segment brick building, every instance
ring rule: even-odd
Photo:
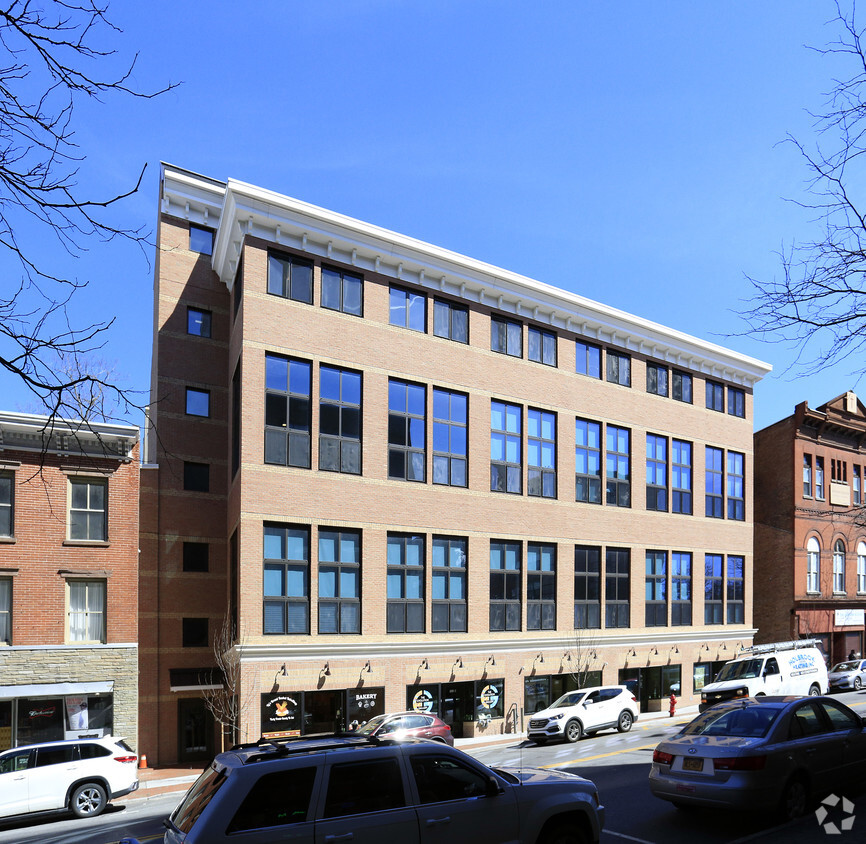
[[[579,682],[628,683],[645,709],[658,708],[671,690],[692,703],[717,664],[752,637],[752,389],[770,368],[760,361],[477,260],[247,184],[218,181],[163,165],[156,269],[151,431],[142,491],[142,749],[160,762],[206,757],[217,740],[204,699],[215,684],[213,642],[227,617],[236,625],[241,738],[320,730],[407,707],[434,709],[458,734],[521,729],[527,716]]]
[[[0,750],[32,742],[95,735],[119,734],[137,745],[138,695],[138,500],[139,494],[138,427],[51,420],[46,416],[0,412]]]
[[[848,392],[813,410],[805,400],[796,406],[793,414],[755,433],[755,615],[760,621],[756,642],[812,637],[820,639],[830,663],[845,659],[850,652],[863,653],[866,606],[866,523],[863,485],[866,466],[866,410],[853,392]]]

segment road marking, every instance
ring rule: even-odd
[[[639,747],[629,747],[591,756],[587,756],[577,759],[573,759],[565,761],[560,761],[556,763],[537,766],[542,769],[555,768],[600,759],[606,758],[628,752],[633,752],[637,750],[646,750],[655,749],[657,742],[650,745],[643,745]]]

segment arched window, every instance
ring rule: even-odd
[[[834,543],[833,560],[833,589],[834,593],[845,593],[845,548],[843,540],[839,539]]]
[[[816,537],[811,537],[807,543],[807,592],[816,593],[820,591],[819,569],[820,551],[820,546]]]
[[[866,593],[866,543],[860,541],[857,546],[857,589],[858,593]]]

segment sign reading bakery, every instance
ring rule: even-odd
[[[301,736],[301,692],[265,694],[261,694],[261,732],[263,738],[284,738]]]

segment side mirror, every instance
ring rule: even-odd
[[[485,793],[487,797],[497,796],[505,791],[504,790],[498,781],[494,776],[488,776]]]

